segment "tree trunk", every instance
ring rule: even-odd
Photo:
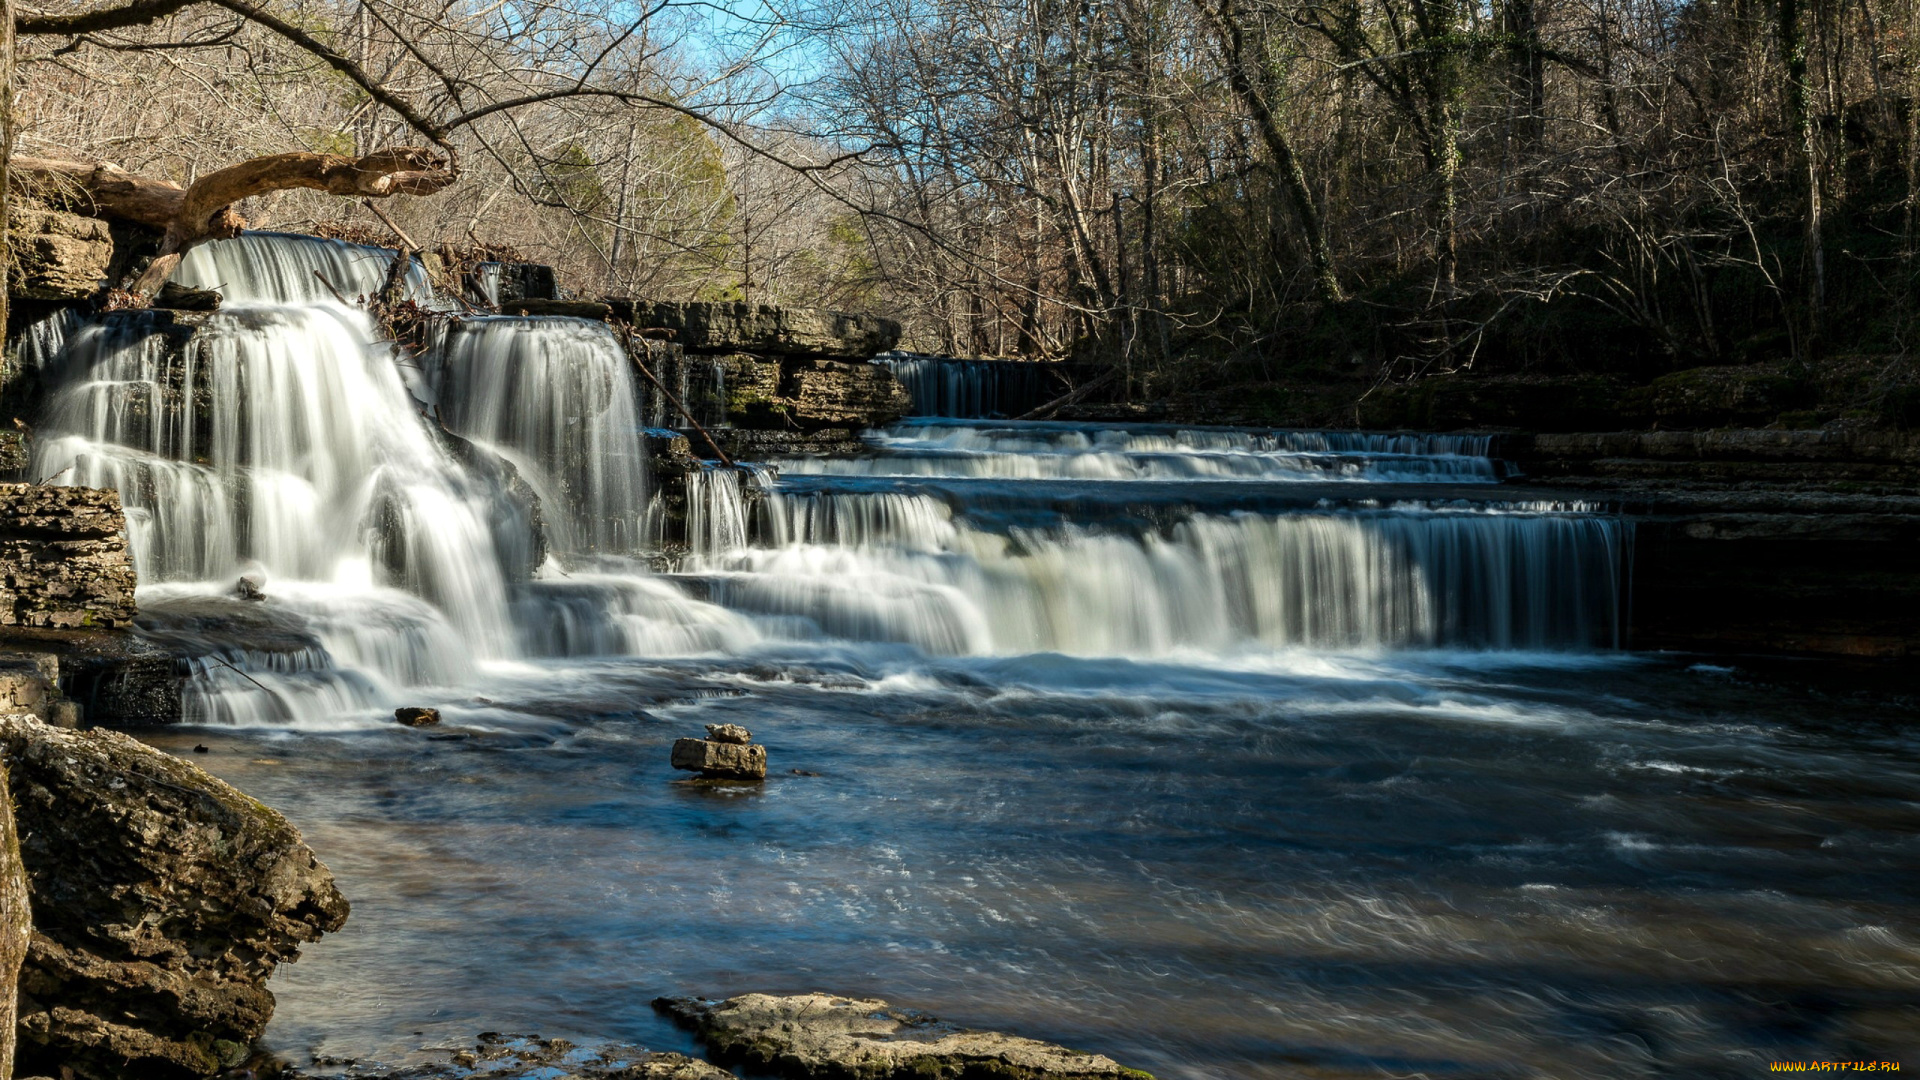
[[[1805,212],[1803,265],[1806,282],[1807,339],[1801,361],[1810,362],[1817,347],[1824,306],[1823,206],[1819,154],[1813,110],[1814,96],[1808,69],[1808,43],[1798,0],[1780,0],[1779,13],[1780,46],[1787,79],[1788,115],[1804,170],[1807,203]]]
[[[1291,144],[1249,69],[1243,30],[1229,1],[1216,10],[1203,0],[1196,4],[1213,33],[1226,62],[1229,81],[1272,156],[1307,243],[1319,294],[1327,303],[1343,300],[1319,213]]]
[[[12,161],[14,177],[85,197],[94,213],[163,230],[161,252],[130,288],[143,297],[152,297],[178,265],[185,252],[204,240],[235,237],[247,224],[233,205],[247,198],[281,190],[307,188],[350,197],[383,198],[398,194],[429,195],[449,185],[455,177],[442,156],[423,148],[399,146],[356,158],[314,153],[289,153],[253,158],[203,176],[186,189],[172,182],[135,175],[108,162],[90,163],[23,157]]]

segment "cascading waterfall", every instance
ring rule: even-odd
[[[332,301],[314,269],[345,293],[376,289],[389,264],[385,252],[326,241],[255,234],[196,250],[181,279],[252,297],[185,327],[165,313],[125,312],[42,326],[24,345],[52,389],[32,470],[55,481],[121,490],[146,603],[178,609],[227,592],[242,572],[267,581],[263,611],[292,625],[271,648],[242,634],[207,643],[186,697],[193,717],[235,723],[357,722],[416,696],[409,688],[472,685],[491,659],[712,653],[818,640],[907,644],[934,654],[1206,657],[1263,649],[1564,648],[1615,644],[1625,535],[1619,521],[1575,505],[1499,505],[1432,485],[1488,485],[1500,476],[1485,437],[914,421],[869,434],[869,456],[695,472],[686,479],[686,551],[674,574],[649,574],[638,561],[652,535],[641,424],[651,408],[619,343],[603,325],[570,318],[455,318],[407,379],[364,315]],[[529,579],[536,549],[513,476],[539,500],[551,560]],[[1249,501],[1246,492],[1312,491],[1301,484],[1332,481],[1351,497]],[[1209,493],[1232,490],[1238,510]]]
[[[622,553],[637,550],[645,540],[646,464],[639,433],[639,399],[627,355],[605,324],[572,318],[490,318],[459,319],[449,326],[439,357],[437,395],[440,415],[450,430],[510,460],[541,497],[556,550],[564,553]]]
[[[389,686],[450,682],[471,676],[471,658],[515,655],[505,566],[489,526],[500,493],[457,466],[430,436],[365,315],[328,302],[298,306],[234,305],[209,318],[186,343],[163,315],[139,311],[108,314],[70,337],[47,373],[51,391],[31,469],[60,483],[116,488],[126,508],[136,567],[149,596],[172,583],[194,583],[186,592],[224,592],[242,572],[262,577],[279,605],[297,612],[335,660],[362,669]],[[239,681],[263,692],[262,679],[227,672]],[[254,713],[289,718],[287,708]]]
[[[905,387],[914,403],[914,415],[955,418],[980,418],[1018,415],[1043,404],[1050,395],[1049,363],[1002,360],[978,360],[896,353],[877,358]]]
[[[1142,534],[1076,525],[993,533],[955,522],[947,504],[927,496],[889,494],[774,495],[765,502],[771,546],[695,560],[694,568],[719,574],[710,585],[714,598],[734,609],[810,621],[822,636],[901,642],[944,654],[1016,654],[1047,650],[1079,655],[1154,656],[1249,647],[1384,648],[1447,645],[1509,649],[1616,645],[1622,579],[1620,523],[1547,505],[1493,513],[1407,508],[1369,512],[1195,515],[1166,530]]]
[[[749,492],[760,493],[769,488],[772,472],[758,466],[744,465],[734,469],[716,468],[703,469],[686,477],[687,508],[686,513],[687,546],[694,555],[709,555],[730,552],[745,546],[748,540],[750,515]]]
[[[390,271],[395,252],[389,249],[294,234],[249,232],[235,238],[204,243],[189,250],[171,279],[179,285],[221,291],[226,301],[295,304],[358,299],[379,293]],[[404,280],[404,296],[425,306],[440,306],[428,274],[418,260],[411,261]]]

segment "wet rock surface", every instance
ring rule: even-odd
[[[878,364],[843,361],[820,357],[769,358],[740,353],[724,356],[727,420],[738,427],[769,430],[814,431],[831,428],[882,426],[912,411],[912,398],[890,369]]]
[[[808,456],[829,457],[855,456],[871,452],[856,430],[844,426],[804,431],[735,428],[711,432],[734,460],[759,461],[782,457]]]
[[[895,1008],[885,1001],[814,993],[788,996],[749,994],[721,1001],[693,998],[659,998],[654,1007],[693,1030],[719,1061],[736,1061],[802,1080],[874,1080],[951,1078],[957,1080],[1090,1080],[1112,1077],[1151,1078],[1105,1057],[1013,1035],[962,1028],[912,1010]]]
[[[240,1063],[269,1020],[275,1002],[265,983],[277,965],[297,958],[300,946],[340,928],[349,910],[330,874],[284,817],[194,766],[113,731],[60,731],[28,716],[0,716],[0,755],[10,774],[34,914],[33,935],[20,982],[20,1073],[93,1080],[206,1076]]]

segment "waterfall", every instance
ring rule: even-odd
[[[1050,395],[1049,365],[1043,362],[996,360],[974,360],[901,353],[878,356],[875,361],[887,367],[904,386],[914,402],[914,415],[959,418],[980,418],[1022,414],[1044,403]]]
[[[189,250],[171,279],[184,286],[220,291],[227,302],[311,303],[376,295],[384,284],[394,256],[393,250],[314,237],[266,232],[247,232],[236,238],[203,243]],[[426,306],[437,306],[435,292],[425,269],[416,258],[411,263],[404,283],[404,296]]]
[[[694,556],[730,552],[744,547],[748,542],[750,517],[749,492],[759,495],[770,486],[773,474],[762,466],[745,464],[735,468],[713,467],[691,473],[685,478],[687,503],[686,516],[687,545]]]
[[[1486,513],[1420,510],[1266,515],[1195,515],[1166,530],[1142,534],[1076,525],[995,533],[951,522],[944,505],[924,497],[817,495],[768,500],[778,545],[709,556],[691,567],[720,575],[711,582],[712,597],[737,610],[808,621],[814,634],[905,643],[945,654],[1001,654],[1053,651],[1082,655],[1162,656],[1198,650],[1224,652],[1248,647],[1395,648],[1437,645],[1532,649],[1615,645],[1619,631],[1622,525],[1611,518],[1551,512]]]
[[[241,571],[362,591],[389,585],[429,600],[481,655],[512,654],[503,571],[488,526],[493,492],[459,468],[430,437],[365,315],[328,302],[293,307],[236,305],[210,317],[183,349],[176,346],[160,316],[143,312],[111,314],[74,335],[49,373],[51,392],[32,470],[66,483],[119,489],[126,507],[137,571],[143,584],[185,581],[231,582]]]
[[[554,548],[561,553],[619,553],[637,550],[645,540],[646,458],[639,434],[639,400],[628,356],[605,324],[564,317],[519,318],[489,317],[453,321],[438,352],[437,393],[441,417],[450,430],[512,461],[541,498]]]
[[[505,660],[614,655],[683,656],[825,641],[913,646],[933,654],[1122,656],[1214,664],[1273,649],[1588,648],[1617,642],[1626,532],[1620,520],[1573,504],[1505,504],[1480,496],[1502,475],[1485,436],[920,420],[868,433],[868,456],[694,471],[685,481],[685,549],[673,574],[648,573],[642,561],[663,519],[652,511],[641,421],[662,404],[640,391],[624,349],[604,324],[562,317],[448,319],[417,364],[379,340],[366,314],[333,301],[312,271],[355,293],[379,287],[389,253],[330,241],[252,234],[196,250],[181,279],[226,287],[232,302],[209,316],[136,311],[43,320],[20,346],[49,390],[34,446],[33,476],[121,491],[145,607],[169,614],[151,631],[193,656],[184,702],[190,717],[219,723],[353,723],[418,698],[417,687],[471,687]],[[699,410],[724,406],[721,366],[682,355],[664,376]],[[239,574],[261,576],[268,600],[253,606],[229,598]],[[536,569],[535,520],[543,520],[549,561]]]
[[[1500,468],[1487,456],[1489,436],[1300,432],[1215,431],[1172,428],[1097,428],[1066,424],[986,425],[907,423],[887,428],[869,437],[878,454],[860,458],[783,460],[780,465],[786,473],[841,476],[1112,480],[1418,481],[1491,482],[1500,478]]]

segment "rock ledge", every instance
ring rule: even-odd
[[[789,996],[749,994],[721,1001],[692,998],[657,998],[653,1006],[693,1030],[718,1060],[742,1062],[803,1080],[1093,1080],[1100,1078],[1152,1079],[1150,1074],[1122,1066],[1113,1060],[1014,1035],[964,1029],[919,1012],[891,1007],[886,1001],[813,993]]]

